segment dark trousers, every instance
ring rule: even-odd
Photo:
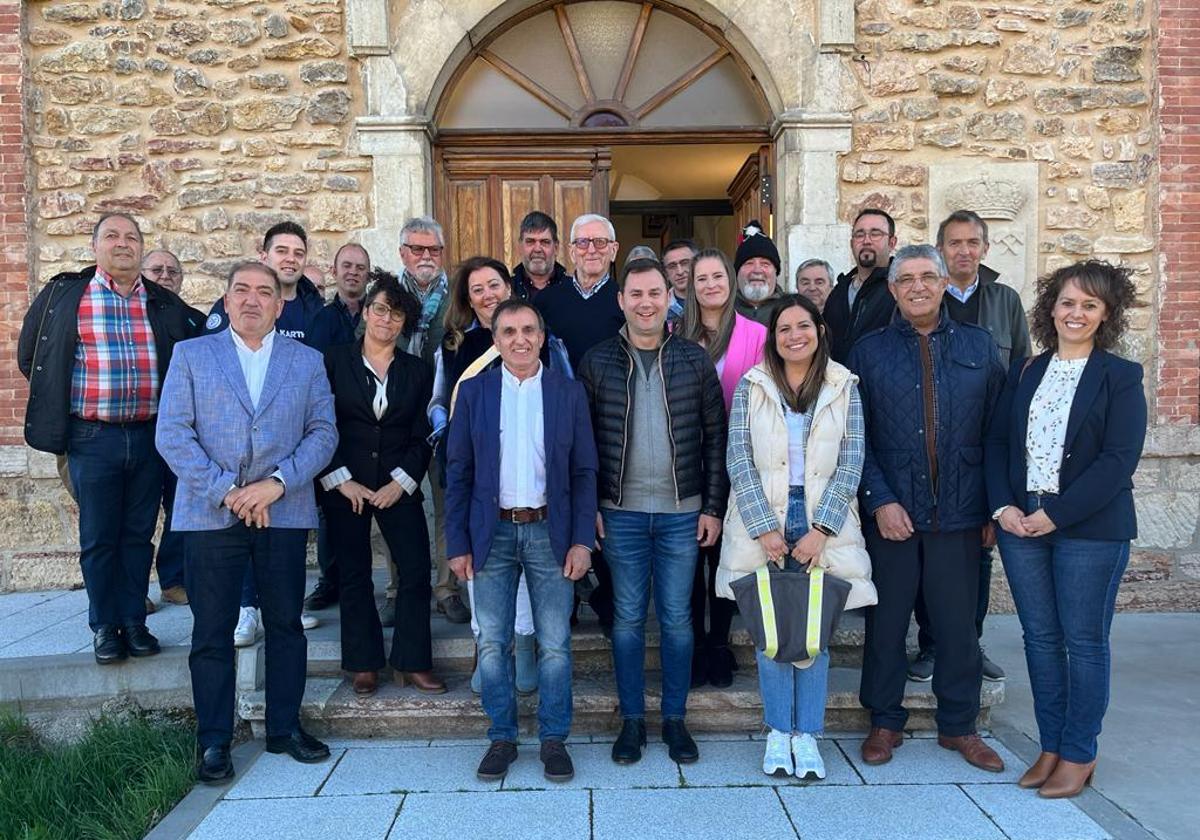
[[[398,503],[387,509],[378,509],[366,504],[363,514],[355,514],[345,498],[335,491],[326,494],[322,502],[331,543],[338,546],[338,566],[340,570],[340,599],[342,669],[354,672],[377,671],[384,667],[385,661],[381,622],[375,605],[372,575],[371,518],[375,518],[389,550],[397,575],[396,611],[389,662],[398,671],[424,671],[432,669],[430,614],[431,595],[429,541],[423,506],[415,503]]]
[[[592,553],[592,568],[595,574],[597,584],[588,599],[589,605],[596,614],[601,625],[612,628],[614,619],[614,602],[612,576],[611,569],[605,557],[602,549],[595,549]]]
[[[340,579],[336,553],[333,549],[333,542],[329,537],[328,523],[322,507],[319,511],[320,516],[317,537],[317,560],[321,578],[337,592],[339,588]]]
[[[145,602],[153,556],[152,540],[163,487],[162,463],[154,447],[155,423],[110,424],[72,418],[68,443],[68,466],[79,509],[80,559],[82,574],[89,599],[89,624],[94,631],[101,627],[145,624]]]
[[[230,743],[234,729],[235,672],[233,636],[239,613],[239,595],[247,567],[252,569],[260,602],[265,633],[266,735],[289,735],[299,728],[299,710],[305,683],[308,645],[300,621],[305,584],[306,529],[254,528],[238,523],[223,530],[186,532],[186,586],[194,621],[189,661],[197,723],[197,741],[202,748]]]
[[[988,613],[990,602],[990,586],[993,564],[993,548],[983,547],[980,553],[980,576],[976,606],[975,621],[977,639],[982,637],[984,621]],[[934,645],[928,614],[925,604],[923,588],[919,588],[914,613],[918,626],[918,645],[922,652],[931,651]]]
[[[721,542],[719,538],[714,547],[700,548],[693,584],[691,602],[693,631],[696,651],[728,645],[731,623],[736,610],[736,601],[718,597],[715,590],[715,580],[720,558]],[[708,617],[707,628],[705,618],[706,612]]]
[[[980,528],[948,532],[917,532],[907,540],[896,542],[882,538],[872,518],[864,522],[864,534],[872,562],[872,577],[878,591],[878,604],[866,611],[866,639],[859,701],[871,712],[872,725],[902,731],[908,716],[903,704],[907,667],[905,638],[919,587],[924,587],[936,654],[932,688],[937,699],[936,722],[940,735],[956,736],[973,733],[980,704],[982,661],[974,624],[979,576]]]
[[[162,505],[164,513],[164,523],[156,555],[155,562],[160,586],[163,590],[184,584],[184,538],[182,533],[173,531],[171,527],[174,502],[177,484],[177,476],[163,463],[162,468],[163,481],[162,496]]]

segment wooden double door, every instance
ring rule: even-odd
[[[607,215],[611,153],[605,147],[524,148],[458,147],[449,145],[435,148],[434,164],[435,190],[435,213],[445,230],[448,268],[473,255],[493,256],[512,268],[520,261],[516,243],[521,219],[534,209],[549,214],[558,225],[560,240],[565,244],[573,220],[581,214],[593,212]],[[565,250],[560,246],[560,263]]]

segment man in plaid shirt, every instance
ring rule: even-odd
[[[162,466],[153,446],[159,394],[175,343],[190,336],[187,305],[173,292],[141,276],[143,237],[135,220],[125,213],[103,214],[92,231],[96,266],[54,276],[38,295],[25,318],[19,340],[18,364],[31,385],[24,426],[26,439],[32,448],[68,456],[70,476],[80,511],[80,562],[89,600],[89,623],[94,633],[94,654],[100,664],[159,653],[159,644],[147,628],[145,598],[153,555],[152,540],[162,489]]]

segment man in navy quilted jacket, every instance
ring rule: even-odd
[[[902,741],[907,715],[903,702],[907,665],[905,638],[919,586],[923,587],[936,647],[934,682],[939,745],[960,752],[970,764],[996,773],[1003,770],[1003,761],[974,731],[980,705],[982,659],[974,624],[980,566],[978,558],[989,522],[982,461],[983,436],[1005,377],[997,349],[987,330],[951,320],[942,302],[949,278],[943,258],[932,245],[914,245],[898,250],[888,271],[887,284],[898,308],[890,324],[860,337],[849,354],[848,365],[859,376],[867,436],[860,500],[865,515],[863,526],[880,603],[868,611],[860,701],[871,713],[871,730],[861,749],[866,764],[885,764]]]

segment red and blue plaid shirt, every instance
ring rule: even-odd
[[[71,414],[86,420],[120,422],[148,420],[156,415],[160,384],[157,363],[157,349],[148,315],[146,290],[140,278],[136,281],[128,298],[122,296],[115,288],[110,277],[98,268],[80,301],[77,317],[78,340],[72,377]]]

